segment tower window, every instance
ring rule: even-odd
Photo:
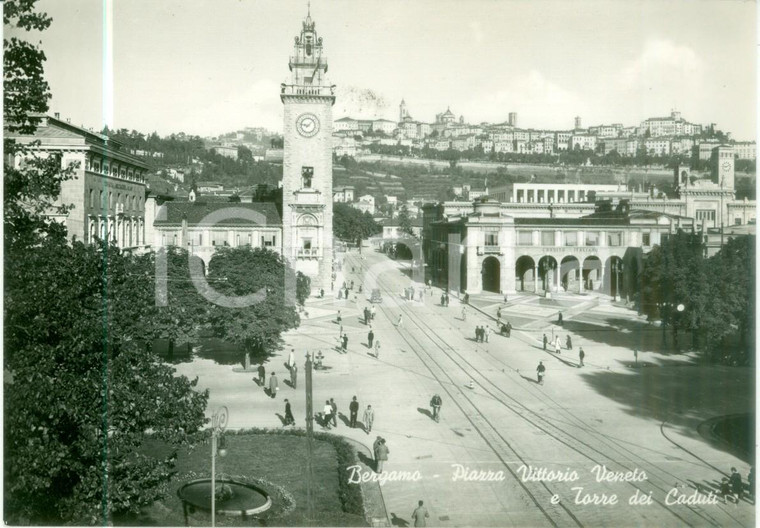
[[[302,188],[312,188],[312,182],[314,170],[313,167],[302,167]]]

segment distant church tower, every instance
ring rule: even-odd
[[[333,214],[332,170],[332,107],[335,101],[335,86],[330,84],[326,76],[328,67],[327,60],[323,55],[322,38],[318,37],[309,12],[302,24],[300,35],[295,38],[294,52],[289,61],[290,79],[281,85],[281,99],[284,105],[283,215],[283,252],[295,269],[312,278],[312,291],[329,287],[332,270],[333,254],[332,218]]]
[[[399,107],[399,122],[403,122],[408,115],[408,113],[405,101],[402,98],[402,100]]]

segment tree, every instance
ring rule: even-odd
[[[400,228],[402,232],[409,235],[413,235],[412,225],[410,216],[408,208],[406,204],[404,204],[399,211],[398,218]]]
[[[6,520],[12,523],[47,523],[100,524],[112,522],[113,515],[136,511],[165,494],[175,456],[159,459],[148,456],[140,449],[148,432],[176,448],[203,425],[208,393],[194,390],[197,382],[175,375],[172,367],[158,363],[153,355],[138,343],[140,326],[135,315],[152,302],[151,278],[135,260],[112,246],[78,243],[68,244],[63,239],[40,237],[32,250],[13,254],[17,265],[5,268],[5,373],[13,380],[5,389],[5,454]]]
[[[4,215],[6,252],[15,247],[20,249],[34,243],[34,234],[60,237],[63,233],[60,225],[47,220],[43,213],[65,214],[69,208],[55,202],[60,194],[60,183],[72,176],[71,170],[62,171],[60,156],[56,154],[45,156],[35,155],[30,148],[11,139],[4,138]],[[12,133],[33,134],[40,121],[40,115],[47,112],[50,95],[49,86],[44,77],[45,54],[36,46],[17,37],[4,40],[4,97],[3,118],[8,131]],[[34,0],[9,0],[4,2],[3,13],[5,27],[28,31],[46,29],[52,21],[46,14],[35,11]],[[25,159],[21,166],[16,166],[12,161],[16,156]]]
[[[256,302],[240,307],[230,307],[217,303],[211,306],[208,325],[216,336],[240,345],[245,350],[262,358],[280,343],[281,332],[299,326],[299,319],[295,306],[299,291],[296,274],[281,255],[267,249],[246,247],[219,247],[208,266],[208,279],[216,293],[230,297],[257,296]],[[303,282],[300,291],[304,292]]]
[[[58,203],[61,182],[71,176],[70,168],[62,169],[59,155],[36,156],[33,149],[6,138],[4,213],[5,237],[4,329],[5,409],[5,441],[4,466],[6,522],[45,524],[111,524],[113,515],[136,510],[161,496],[169,479],[174,456],[158,459],[146,456],[140,449],[147,431],[176,448],[203,424],[207,394],[194,391],[195,383],[177,375],[139,345],[142,309],[153,304],[152,276],[131,257],[108,245],[67,243],[65,227],[45,216],[51,212],[64,213],[67,207]],[[44,55],[37,47],[17,38],[4,39],[4,119],[9,132],[33,134],[50,96],[43,69]],[[35,0],[7,0],[4,4],[4,24],[20,30],[45,30],[52,21],[44,14],[35,11]],[[16,155],[25,160],[19,167],[6,163]]]
[[[383,230],[374,220],[368,212],[363,213],[347,204],[341,203],[336,203],[333,209],[333,231],[336,237],[344,241],[359,242]]]
[[[310,278],[299,271],[296,275],[296,298],[299,305],[303,306],[306,299],[310,296],[311,280]]]

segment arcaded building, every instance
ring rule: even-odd
[[[713,169],[710,179],[695,179],[686,167],[674,168],[674,180],[677,196],[670,199],[653,199],[635,194],[610,200],[582,201],[588,194],[580,195],[573,189],[542,184],[521,184],[519,194],[511,194],[512,201],[498,201],[485,197],[473,202],[448,202],[428,204],[423,207],[422,251],[428,275],[435,284],[457,291],[506,293],[519,291],[542,292],[561,291],[579,293],[592,290],[618,296],[631,296],[639,289],[637,282],[643,255],[679,229],[702,233],[706,241],[713,240],[712,234],[731,227],[754,224],[756,220],[756,201],[735,199],[733,153],[728,146],[716,146],[713,152]]]

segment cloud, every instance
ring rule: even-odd
[[[679,45],[667,40],[651,40],[646,43],[643,51],[640,56],[623,67],[619,75],[618,81],[620,85],[629,87],[633,86],[650,85],[656,82],[663,82],[691,80],[702,75],[704,68],[704,63],[692,49],[687,46]]]
[[[573,116],[586,112],[587,106],[579,95],[549,80],[540,71],[532,70],[526,74],[512,78],[504,88],[494,93],[480,95],[464,104],[461,110],[468,122],[506,120],[508,112],[515,111],[519,116],[518,125],[536,127],[571,128]]]

